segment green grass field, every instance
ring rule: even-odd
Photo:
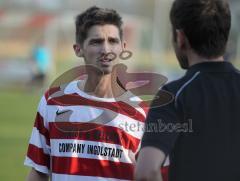
[[[29,169],[23,165],[23,163],[27,149],[27,147],[33,124],[37,108],[37,105],[41,95],[37,93],[33,94],[33,93],[10,91],[0,92],[0,107],[1,121],[0,130],[0,155],[1,159],[0,164],[0,180],[8,181],[21,180],[25,180],[27,174]]]

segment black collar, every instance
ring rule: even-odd
[[[212,62],[205,62],[196,64],[192,66],[188,69],[187,74],[190,73],[194,73],[199,71],[202,72],[231,72],[236,70],[233,65],[229,62],[224,61],[222,62],[214,62],[210,61]]]

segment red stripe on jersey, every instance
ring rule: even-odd
[[[46,167],[50,168],[50,161],[49,157],[50,159],[49,155],[48,155],[44,153],[42,148],[38,148],[38,147],[32,144],[29,144],[27,155],[32,161],[40,165],[46,166]]]
[[[164,166],[166,167],[162,167],[161,170],[163,181],[168,181],[168,178],[169,166]]]
[[[115,102],[104,102],[91,100],[83,97],[75,93],[73,94],[67,94],[63,96],[53,98],[49,100],[48,101],[48,105],[53,105],[68,106],[81,105],[97,107],[104,108],[114,111],[114,112],[122,114],[139,121],[144,122],[145,120],[145,116],[143,115],[133,107],[121,101]]]
[[[46,91],[44,95],[46,100],[48,100],[49,97],[54,93],[60,90],[60,87],[54,87],[50,88]]]
[[[94,123],[89,123],[69,122],[50,122],[49,125],[50,135],[50,139],[72,139],[88,141],[95,141],[108,143],[122,145],[124,148],[132,150],[134,153],[138,148],[138,146],[140,142],[140,140],[134,137],[127,133],[123,130],[122,129],[110,126],[96,124]],[[87,126],[88,128],[89,131],[84,131],[84,130]],[[93,129],[89,129],[91,127],[89,126],[94,126]]]
[[[49,134],[48,130],[47,129],[46,127],[45,129],[43,117],[41,116],[39,112],[38,111],[35,119],[34,127],[36,127],[40,133],[44,136],[46,140],[46,144],[49,145],[50,145]]]
[[[150,107],[147,103],[143,101],[143,103],[142,101],[139,105],[144,111],[147,116],[149,109],[149,107]]]
[[[133,176],[134,166],[131,164],[126,163],[116,162],[105,160],[101,160],[82,158],[59,157],[52,157],[52,169],[53,173],[66,174],[72,175],[91,176],[95,176],[111,178],[133,180]]]

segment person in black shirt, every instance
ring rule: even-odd
[[[230,63],[224,61],[223,57],[228,39],[231,22],[231,18],[229,6],[227,0],[175,0],[170,11],[170,19],[172,24],[173,36],[173,44],[177,58],[182,68],[187,69],[186,73],[181,79],[168,83],[162,87],[162,90],[168,91],[174,95],[174,99],[167,104],[159,107],[156,100],[153,102],[145,123],[156,129],[145,130],[135,172],[135,178],[137,181],[148,180],[161,180],[161,175],[159,168],[168,155],[170,159],[169,181],[240,181],[240,76],[240,72]],[[161,90],[156,97],[161,97]]]

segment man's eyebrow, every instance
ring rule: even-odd
[[[105,41],[104,40],[103,38],[92,38],[92,40],[91,38],[89,42],[101,41]]]
[[[110,37],[107,39],[114,40],[121,40],[117,37]]]

